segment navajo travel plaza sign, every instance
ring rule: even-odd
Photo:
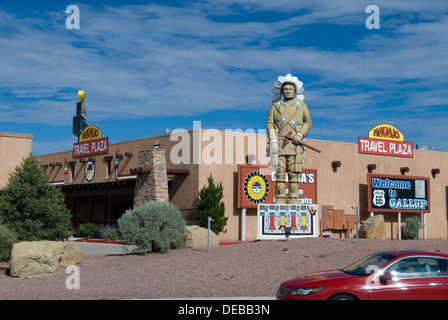
[[[403,135],[397,128],[387,124],[382,124],[372,128],[369,132],[369,138],[359,137],[358,143],[359,153],[381,155],[413,158],[413,144],[410,142],[405,142]]]
[[[78,139],[78,143],[74,143],[73,148],[73,158],[101,154],[108,152],[108,138],[104,137],[103,139],[101,130],[97,127],[93,125],[89,125],[80,134]]]

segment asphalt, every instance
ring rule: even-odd
[[[71,238],[66,241],[66,243],[79,246],[81,249],[83,255],[106,255],[125,254],[131,251],[136,248],[136,246],[130,245],[126,245],[111,243],[84,242],[79,238]]]

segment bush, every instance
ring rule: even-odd
[[[80,224],[78,228],[78,232],[81,237],[86,238],[94,238],[99,232],[99,226],[94,223],[87,223],[83,224]]]
[[[118,220],[118,225],[121,236],[128,244],[134,244],[138,246],[137,250],[144,254],[151,252],[158,252],[167,253],[170,249],[178,246],[182,240],[185,230],[185,223],[179,210],[174,205],[163,202],[154,202],[150,201],[139,207],[131,210],[127,210]]]
[[[225,208],[223,200],[223,189],[222,182],[216,185],[212,176],[208,177],[208,186],[201,189],[199,193],[196,209],[191,213],[195,223],[201,227],[208,228],[208,216],[210,216],[213,220],[210,225],[210,229],[215,233],[226,232],[224,229],[228,218],[224,216],[225,214]]]
[[[20,165],[16,167],[9,177],[8,183],[0,194],[0,221],[11,230],[15,231],[20,241],[51,240],[61,240],[66,239],[71,236],[70,227],[70,223],[71,215],[65,204],[65,197],[60,188],[50,185],[49,179],[44,168],[41,165],[38,159],[31,153],[29,156],[23,159]]]
[[[17,235],[14,231],[10,230],[5,226],[4,225],[0,225],[0,261],[9,261],[13,245],[18,241],[17,236]]]
[[[406,239],[418,239],[419,237],[419,230],[423,227],[419,217],[415,216],[411,217],[407,217],[405,220],[405,225],[403,229],[403,237]]]
[[[118,240],[119,238],[119,231],[115,225],[100,225],[99,228],[99,236],[103,239],[111,241],[114,240]]]

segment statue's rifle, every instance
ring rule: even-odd
[[[293,140],[293,136],[291,131],[289,131],[288,135],[287,133],[284,140],[283,141],[283,147],[282,145],[283,149],[289,142]],[[321,153],[321,150],[315,147],[314,147],[303,141],[301,141],[298,143],[310,149],[319,153]]]

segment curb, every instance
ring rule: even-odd
[[[71,240],[69,241],[76,242],[84,242],[93,243],[108,244],[112,244],[127,245],[127,242],[125,241],[115,240],[111,240],[93,239],[79,239],[75,240]]]
[[[74,242],[83,242],[90,243],[109,244],[127,245],[129,244],[125,241],[117,240],[113,240],[93,239],[83,239],[82,238],[78,239],[69,240],[67,241]],[[244,241],[231,241],[229,242],[221,242],[220,241],[219,246],[231,245],[247,243]]]

